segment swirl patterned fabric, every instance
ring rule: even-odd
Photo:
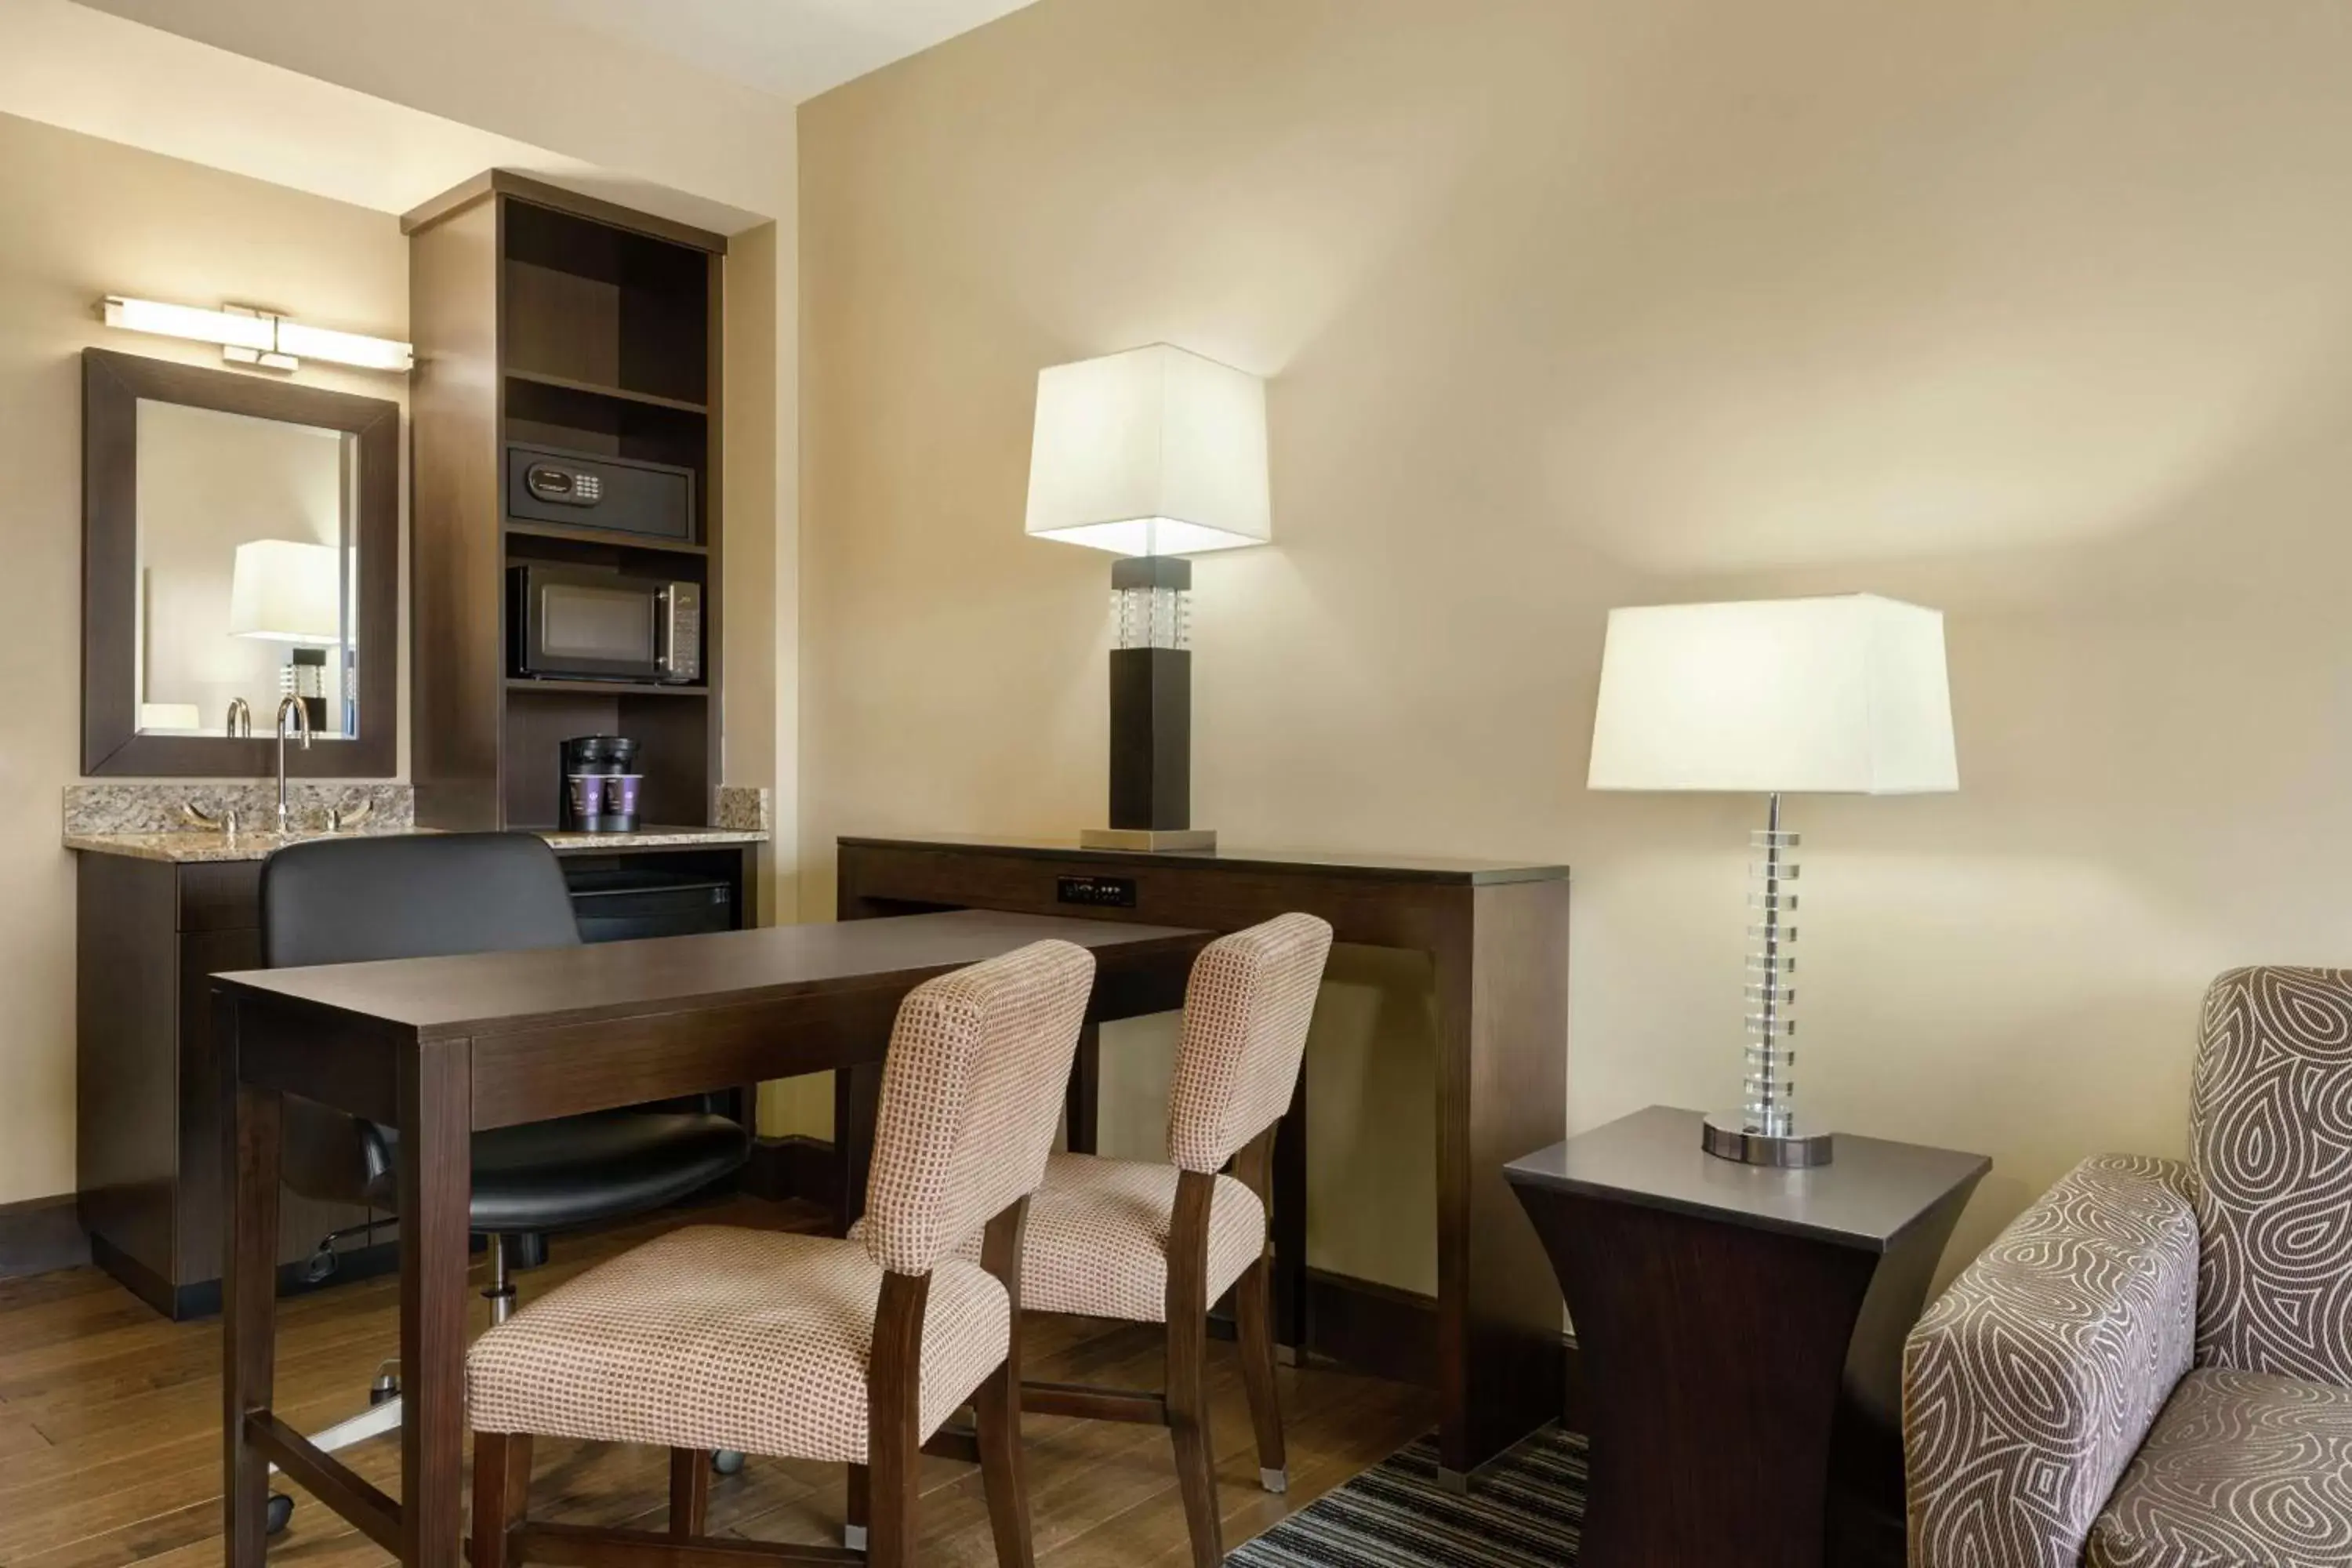
[[[2200,1368],[2182,1380],[2095,1528],[2085,1560],[2094,1568],[2339,1568],[2352,1561],[2352,1390],[2272,1375]]]
[[[1911,1568],[2070,1568],[2079,1562],[2095,1521],[2191,1358],[2200,1245],[2185,1167],[2175,1162],[2107,1155],[2084,1162],[2007,1228],[1929,1310],[1906,1344],[1904,1404]]]
[[[2207,994],[2192,1105],[2191,1144],[2199,1182],[2197,1203],[2202,1242],[2198,1363],[2352,1386],[2352,971],[2261,966],[2233,971],[2217,980]]]

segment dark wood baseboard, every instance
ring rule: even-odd
[[[801,1200],[837,1212],[840,1203],[840,1169],[833,1142],[800,1134],[757,1138],[740,1177],[740,1190],[768,1201]]]
[[[76,1194],[71,1193],[0,1205],[0,1278],[32,1275],[87,1264],[90,1257],[89,1241],[78,1217]]]
[[[222,1285],[218,1278],[174,1286],[150,1268],[110,1244],[103,1237],[92,1237],[87,1258],[160,1313],[177,1322],[213,1316],[221,1310]],[[305,1262],[282,1263],[278,1269],[277,1294],[283,1299],[397,1271],[400,1246],[396,1240],[338,1250],[336,1270],[321,1281],[307,1279]]]
[[[1307,1356],[1400,1382],[1434,1387],[1438,1381],[1439,1331],[1434,1298],[1373,1281],[1309,1268],[1307,1271]],[[769,1201],[801,1200],[838,1211],[840,1167],[831,1141],[796,1134],[757,1139],[740,1181],[744,1191]],[[1567,1363],[1562,1416],[1572,1427],[1579,1423],[1584,1400],[1580,1360],[1573,1336],[1563,1334]],[[1229,1325],[1220,1338],[1232,1337]]]
[[[1438,1376],[1438,1318],[1434,1298],[1360,1278],[1309,1268],[1307,1271],[1309,1356],[1360,1369],[1391,1380],[1435,1387]]]
[[[1307,1271],[1310,1356],[1391,1379],[1434,1387],[1437,1380],[1439,1342],[1436,1299],[1378,1282],[1309,1268]],[[1570,1430],[1581,1430],[1587,1392],[1580,1350],[1573,1333],[1562,1332],[1565,1373],[1560,1419]]]

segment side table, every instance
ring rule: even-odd
[[[1699,1112],[1655,1106],[1511,1163],[1505,1171],[1549,1255],[1574,1324],[1587,1381],[1591,1477],[1582,1538],[1581,1568],[1686,1568],[1693,1563],[1738,1563],[1745,1568],[1820,1568],[1823,1563],[1900,1565],[1904,1561],[1901,1350],[1959,1213],[1990,1162],[1979,1155],[1840,1133],[1832,1163],[1803,1171],[1733,1164],[1701,1150]]]

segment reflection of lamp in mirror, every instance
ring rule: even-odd
[[[350,733],[341,715],[331,725],[327,710],[327,650],[342,646],[342,597],[339,569],[340,552],[331,545],[277,540],[257,540],[239,544],[236,550],[229,620],[230,635],[289,644],[288,661],[280,672],[280,694],[301,697],[316,733]],[[338,679],[336,694],[340,700],[343,682]]]

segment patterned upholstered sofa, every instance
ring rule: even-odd
[[[2352,1563],[2352,971],[2258,967],[2224,973],[2207,994],[2192,1097],[2189,1163],[2114,1155],[2085,1161],[2009,1227],[1927,1312],[1906,1347],[1905,1420],[1911,1568],[2344,1568]]]

